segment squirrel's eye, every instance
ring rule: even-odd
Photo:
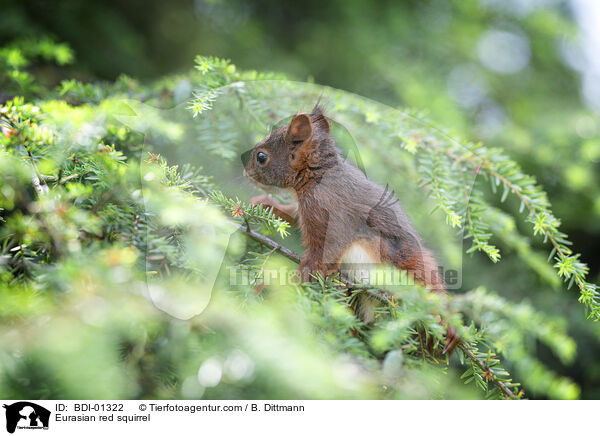
[[[267,154],[263,152],[258,152],[257,155],[257,162],[262,165],[263,164],[265,164],[267,160]]]

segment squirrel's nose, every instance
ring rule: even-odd
[[[249,160],[251,152],[251,150],[250,150],[241,154],[241,160],[243,164],[244,168],[246,166]]]

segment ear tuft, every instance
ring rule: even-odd
[[[304,114],[299,114],[293,117],[287,129],[285,138],[289,142],[305,142],[311,139],[313,132],[313,128],[311,120],[308,115],[303,113]]]
[[[313,117],[317,117],[324,116],[324,114],[323,107],[319,104],[321,103],[317,102],[312,111],[311,116]]]
[[[311,119],[316,128],[329,134],[330,128],[330,124],[324,114],[322,106],[318,102],[313,109],[311,115]]]

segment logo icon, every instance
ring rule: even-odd
[[[9,433],[14,433],[16,429],[48,429],[51,412],[43,407],[31,402],[22,401],[7,405],[2,405],[6,410],[6,428]]]

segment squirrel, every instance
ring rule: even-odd
[[[343,158],[330,133],[330,123],[318,103],[311,113],[295,114],[288,125],[274,130],[251,150],[243,155],[244,173],[254,184],[268,192],[287,191],[297,200],[295,204],[280,204],[268,194],[251,198],[251,204],[272,208],[274,215],[300,227],[305,252],[300,261],[299,272],[303,281],[311,281],[316,273],[327,276],[340,272],[361,274],[377,265],[388,264],[413,274],[416,281],[435,292],[447,293],[434,256],[424,245],[418,233],[391,192],[367,178],[364,173]],[[374,319],[374,307],[364,298],[355,310],[366,322]]]

